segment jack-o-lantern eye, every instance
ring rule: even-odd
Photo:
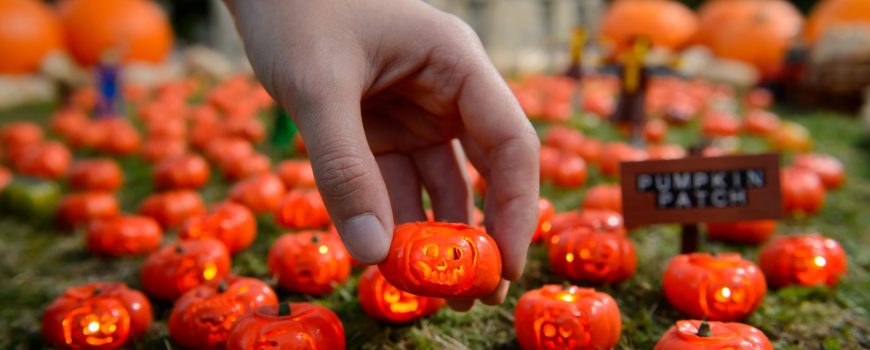
[[[457,260],[461,259],[462,255],[462,252],[460,248],[456,246],[453,246],[448,249],[448,257],[454,259],[452,260]]]
[[[559,327],[559,332],[560,336],[564,338],[568,338],[573,334],[573,330],[570,326],[563,325]]]
[[[423,247],[423,251],[424,255],[430,258],[437,258],[439,255],[439,249],[437,245],[433,244],[429,243],[431,244],[428,244]]]
[[[557,327],[552,324],[548,323],[543,326],[543,332],[544,336],[549,337],[553,337],[555,336],[557,332]]]
[[[389,304],[395,303],[399,301],[401,297],[401,293],[396,289],[387,287],[384,293],[383,297],[385,302]]]

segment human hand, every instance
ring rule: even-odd
[[[228,0],[256,75],[270,93],[292,115],[306,143],[319,190],[350,254],[360,262],[371,264],[383,261],[389,248],[395,223],[425,221],[420,186],[428,191],[436,220],[469,223],[473,206],[466,165],[465,154],[488,183],[484,205],[486,228],[499,245],[503,260],[502,283],[483,302],[496,305],[504,300],[510,282],[520,277],[536,221],[539,184],[538,138],[504,81],[488,59],[475,33],[462,21],[416,0],[373,0],[359,1],[325,0]],[[468,310],[475,300],[449,300],[455,310]]]

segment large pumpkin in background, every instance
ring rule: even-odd
[[[717,56],[745,62],[757,68],[762,76],[767,79],[775,78],[781,68],[786,52],[794,39],[799,35],[802,27],[803,19],[799,11],[790,3],[784,0],[713,0],[704,4],[699,11],[699,29],[696,38],[697,43],[709,47]]]
[[[809,17],[804,33],[805,40],[809,43],[814,43],[822,37],[827,30],[840,26],[861,25],[866,27],[870,27],[870,2],[863,0],[827,0],[819,3],[812,11]]]
[[[159,64],[168,54],[172,46],[172,30],[165,14],[156,3],[146,0],[66,0],[60,4],[60,12],[65,31],[69,49],[78,62],[84,65],[92,65],[100,61],[101,56],[109,49],[117,49],[124,61],[141,61]]]
[[[16,74],[32,72],[38,69],[44,57],[53,51],[62,49],[63,38],[60,24],[52,10],[38,0],[2,0],[0,4],[0,53],[0,74]]]
[[[601,21],[600,32],[602,42],[617,52],[621,51],[630,46],[635,38],[641,36],[650,39],[654,46],[674,50],[681,48],[690,42],[698,27],[697,19],[693,12],[684,5],[678,2],[669,0],[621,0],[614,2],[610,5]]]

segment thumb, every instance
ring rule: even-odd
[[[374,264],[384,260],[390,247],[394,223],[387,189],[374,157],[367,143],[361,117],[359,99],[352,94],[344,95],[336,94],[334,89],[329,97],[319,102],[306,101],[304,110],[294,113],[300,132],[305,140],[318,188],[333,221],[351,256],[364,264]]]

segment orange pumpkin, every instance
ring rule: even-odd
[[[803,126],[794,122],[788,121],[783,121],[780,125],[773,133],[769,135],[769,141],[774,149],[783,152],[807,152],[812,149],[813,143],[810,132]]]
[[[175,300],[188,291],[207,282],[220,279],[229,273],[231,265],[230,255],[223,244],[215,240],[193,240],[177,242],[166,246],[150,254],[142,264],[141,275],[141,284],[146,293],[153,298],[163,300]]]
[[[67,142],[72,142],[83,130],[89,126],[90,121],[87,115],[81,110],[74,108],[65,108],[55,113],[49,122],[49,128]]]
[[[86,237],[88,249],[95,254],[110,256],[138,255],[156,250],[159,246],[163,235],[163,231],[157,222],[149,217],[131,215],[127,216],[118,216],[107,218],[95,219],[89,224]]]
[[[60,13],[70,51],[81,65],[92,65],[98,63],[106,52],[113,49],[117,50],[125,62],[138,61],[153,63],[160,63],[166,58],[172,47],[173,34],[166,15],[154,2],[143,0],[68,0],[61,3]]]
[[[659,143],[663,141],[667,135],[668,130],[668,126],[666,122],[662,119],[657,118],[647,121],[644,127],[644,136],[647,142],[654,143]]]
[[[744,97],[744,104],[746,108],[751,109],[759,109],[768,108],[772,105],[774,98],[772,93],[768,89],[762,88],[752,88]]]
[[[64,227],[73,227],[86,224],[95,219],[112,217],[117,215],[119,211],[119,204],[114,194],[109,192],[92,191],[90,192],[72,193],[64,196],[59,205],[57,215],[58,223]]]
[[[835,189],[841,187],[845,178],[845,172],[843,163],[835,157],[824,154],[801,154],[796,157],[793,165],[798,168],[808,169],[818,175],[826,189]]]
[[[298,233],[290,233],[282,235],[273,245],[268,254],[268,265],[270,273],[278,278],[278,284],[284,288],[294,292],[317,295],[332,292],[334,285],[338,285],[346,281],[350,272],[350,263],[349,256],[338,236],[319,232],[305,231]]]
[[[698,27],[697,18],[691,10],[679,2],[668,0],[621,0],[612,3],[607,9],[601,21],[599,30],[602,42],[616,52],[620,52],[629,47],[636,37],[647,37],[655,46],[673,50],[677,50],[687,45],[694,35]]]
[[[718,112],[706,112],[702,118],[702,134],[711,138],[736,136],[741,129],[741,124],[739,119],[730,114]]]
[[[591,187],[586,193],[581,207],[586,210],[593,209],[610,210],[618,213],[622,213],[622,200],[620,187],[616,185],[611,185],[604,184]]]
[[[70,187],[75,190],[108,191],[115,191],[122,185],[123,179],[123,172],[116,162],[111,159],[95,159],[91,160],[82,160],[74,163],[70,172],[68,180]]]
[[[801,213],[811,215],[819,212],[824,204],[826,195],[826,191],[823,182],[817,174],[809,170],[793,167],[789,167],[781,170],[781,193],[783,200],[783,204],[785,212],[790,214]]]
[[[540,154],[539,158],[540,164],[540,176],[541,180],[550,180],[555,179],[562,157],[562,151],[554,147],[543,145],[540,148]]]
[[[253,213],[246,206],[231,202],[225,202],[215,206],[212,212],[206,215],[194,216],[187,220],[182,230],[177,233],[180,239],[216,239],[224,244],[231,254],[238,253],[251,245],[256,237],[257,233],[256,221]]]
[[[654,144],[648,146],[646,150],[650,160],[677,159],[686,157],[687,153],[685,149],[682,146],[674,144]]]
[[[758,244],[763,242],[770,238],[776,230],[777,222],[773,220],[758,220],[754,221],[747,221],[720,223],[707,223],[707,235],[710,240],[744,244]]]
[[[230,159],[221,164],[221,169],[226,179],[231,181],[242,180],[247,178],[253,176],[269,173],[271,166],[271,159],[267,156],[257,152],[245,157]]]
[[[142,144],[141,155],[145,160],[151,163],[157,163],[163,160],[184,155],[188,152],[187,142],[183,139],[167,138],[149,138]]]
[[[400,290],[387,281],[376,266],[369,266],[361,275],[358,286],[358,299],[364,311],[372,318],[393,323],[407,323],[426,317],[438,311],[445,304],[444,299],[419,296]]]
[[[621,331],[621,317],[619,308],[615,300],[607,294],[598,292],[593,289],[573,286],[546,285],[540,288],[525,293],[518,301],[514,313],[514,326],[518,342],[523,350],[578,349],[611,349],[618,343]]]
[[[829,30],[847,26],[870,26],[870,5],[866,1],[858,0],[826,0],[818,3],[811,13],[804,31],[804,36],[807,42],[811,44],[816,43]]]
[[[286,189],[284,184],[278,176],[272,173],[267,173],[259,175],[253,176],[234,185],[229,194],[229,200],[244,205],[256,213],[273,212],[279,208],[286,193]]]
[[[628,144],[621,142],[613,142],[608,144],[602,151],[599,165],[602,173],[606,176],[615,177],[619,177],[620,165],[621,162],[640,161],[646,160],[650,157],[645,150],[636,148]]]
[[[46,56],[52,52],[62,50],[63,46],[62,28],[55,14],[48,6],[37,0],[6,0],[0,3],[0,51],[5,54],[0,58],[0,74],[14,74],[29,73],[37,71]]]
[[[772,112],[761,110],[752,110],[746,113],[744,124],[744,128],[747,133],[759,136],[766,136],[771,134],[779,128],[780,124],[780,120],[778,116]]]
[[[799,11],[789,2],[782,0],[714,0],[706,3],[699,11],[700,27],[697,42],[710,48],[714,54],[721,57],[743,61],[756,67],[764,78],[775,78],[781,69],[786,52],[794,39],[799,35],[802,28],[803,19]]]
[[[710,322],[697,320],[682,320],[676,322],[659,340],[653,350],[687,350],[716,349],[773,350],[773,346],[763,332],[751,326],[739,323]]]
[[[532,241],[535,242],[542,240],[543,237],[549,236],[552,225],[551,221],[555,213],[555,209],[552,203],[548,199],[541,197],[538,202],[538,207],[539,211],[538,218],[538,222],[536,229],[532,237]]]
[[[585,182],[588,174],[586,164],[582,157],[566,152],[562,152],[560,160],[552,179],[554,184],[561,187],[569,188],[582,186]]]
[[[577,153],[582,144],[583,138],[583,134],[578,130],[560,125],[556,125],[548,129],[542,143],[545,145],[556,148],[564,152]]]
[[[285,160],[277,165],[276,172],[288,189],[299,187],[314,188],[315,186],[315,180],[312,167],[308,160]]]
[[[235,137],[221,137],[211,139],[207,142],[204,154],[210,161],[221,167],[226,163],[233,159],[246,158],[256,152],[250,142],[244,139]],[[195,131],[201,128],[195,128]]]
[[[672,306],[694,318],[703,318],[719,321],[733,321],[743,319],[759,306],[766,293],[766,284],[764,276],[759,268],[751,262],[741,258],[738,253],[721,253],[715,256],[705,253],[680,254],[671,260],[664,273],[663,281],[665,293]]]
[[[205,206],[201,197],[197,192],[190,190],[176,190],[153,194],[145,198],[140,208],[140,214],[152,217],[160,223],[166,229],[179,227],[188,219],[194,216],[199,215],[205,212]]]
[[[764,247],[760,254],[759,262],[768,282],[775,287],[781,287],[794,284],[806,286],[821,285],[834,286],[845,273],[847,268],[846,253],[837,241],[817,234],[809,234],[805,235],[783,236],[774,240]]]
[[[634,245],[624,234],[620,233],[601,232],[585,226],[581,226],[565,230],[556,235],[552,236],[548,243],[548,251],[549,265],[555,274],[569,279],[599,284],[606,283],[619,283],[634,275],[637,263],[636,252]]]
[[[477,298],[487,295],[497,287],[501,279],[501,256],[496,242],[483,230],[462,224],[435,222],[418,222],[398,225],[395,229],[387,257],[378,266],[385,278],[399,289],[418,295],[445,298]]]
[[[299,189],[289,191],[284,198],[279,208],[274,214],[274,218],[276,223],[283,227],[291,229],[301,229],[322,228],[328,226],[331,222],[330,218],[322,199],[318,191],[311,189]]]
[[[340,319],[330,310],[322,306],[304,303],[283,303],[279,305],[262,306],[240,317],[230,331],[227,341],[226,350],[237,350],[266,349],[278,343],[284,349],[317,349],[342,350],[346,348],[344,330]]]
[[[12,180],[12,174],[9,170],[2,166],[0,166],[0,193]]]
[[[72,161],[72,156],[70,152],[63,144],[54,141],[50,141],[42,144],[30,146],[24,151],[19,156],[14,164],[18,174],[48,179],[59,179],[66,175]]]
[[[137,129],[127,120],[114,118],[96,121],[91,126],[94,130],[98,130],[94,136],[97,143],[96,148],[102,152],[114,155],[121,156],[130,155],[139,152],[141,145],[141,137]]]
[[[580,149],[578,154],[589,164],[600,164],[604,145],[601,141],[595,139],[589,138],[585,138],[582,143],[581,149]]]
[[[210,174],[210,170],[207,162],[201,156],[194,154],[189,154],[166,159],[157,164],[153,171],[153,181],[157,189],[197,189],[203,186],[208,182]]]
[[[32,147],[43,143],[44,137],[44,133],[42,129],[38,124],[30,122],[12,122],[4,125],[0,130],[0,145],[6,153],[6,159],[9,164],[15,164],[19,156]]]

